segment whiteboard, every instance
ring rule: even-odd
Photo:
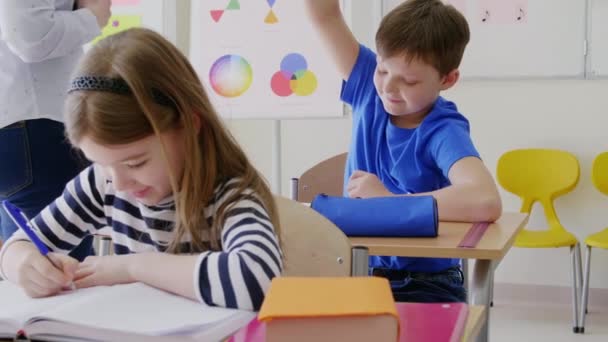
[[[589,66],[589,77],[592,78],[608,77],[608,0],[590,0],[590,33]]]
[[[93,43],[109,35],[134,27],[145,27],[156,31],[175,44],[177,40],[177,9],[175,0],[112,0],[112,15],[107,25],[102,30],[102,34],[93,41]]]
[[[190,60],[199,75],[216,109],[224,118],[265,118],[280,119],[342,116],[345,108],[340,100],[341,79],[330,55],[323,47],[319,37],[307,15],[304,1],[282,0],[206,0],[191,2]]]
[[[585,78],[586,0],[445,0],[453,5],[466,15],[471,31],[471,39],[466,49],[460,69],[463,79],[534,78]],[[399,0],[382,0],[382,15],[403,1]],[[596,0],[605,4],[606,0]]]

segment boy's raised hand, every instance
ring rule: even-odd
[[[382,197],[393,196],[393,193],[389,192],[375,174],[370,173],[358,170],[355,170],[352,174],[347,185],[347,193],[350,198],[363,198]]]
[[[326,48],[329,52],[337,68],[340,75],[344,80],[348,79],[357,59],[359,51],[359,45],[347,24],[341,12],[339,0],[306,0],[308,13],[315,28],[317,29]]]

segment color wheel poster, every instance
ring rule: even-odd
[[[192,2],[192,22],[190,59],[219,113],[225,118],[302,118],[336,116],[343,116],[343,107],[339,99],[341,80],[328,53],[324,50],[319,37],[307,17],[303,1],[283,0],[205,0]]]

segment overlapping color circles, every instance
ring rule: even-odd
[[[240,96],[250,88],[253,76],[251,65],[243,57],[236,55],[224,55],[215,61],[210,69],[209,76],[210,83],[214,91],[219,95],[225,97],[232,98]]]
[[[307,96],[313,94],[317,87],[317,79],[314,73],[308,70],[307,60],[301,54],[295,53],[290,53],[282,59],[279,72],[278,70],[271,78],[271,88],[276,95],[284,97],[294,94],[298,96]]]

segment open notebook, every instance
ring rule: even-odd
[[[141,283],[84,289],[66,292],[53,297],[37,299],[29,298],[21,289],[6,281],[0,281],[0,339],[14,338],[19,330],[31,339],[65,341],[120,341],[182,340],[220,341],[248,323],[255,316],[253,312],[211,307],[154,288]]]

